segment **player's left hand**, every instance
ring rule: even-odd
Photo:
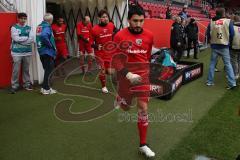
[[[132,84],[138,84],[142,81],[142,77],[140,75],[131,73],[132,72],[128,72],[126,76],[126,77],[131,83]]]

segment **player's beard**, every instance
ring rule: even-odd
[[[136,34],[141,34],[143,31],[144,30],[140,27],[130,27],[128,28],[131,33]]]
[[[99,25],[103,27],[107,25],[109,23],[107,22],[100,22]]]

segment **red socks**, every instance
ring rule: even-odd
[[[81,58],[80,61],[80,65],[83,73],[85,73],[84,60],[84,58]],[[92,65],[92,59],[88,59],[88,71],[91,71]]]
[[[147,134],[148,122],[148,114],[144,112],[139,112],[138,115],[138,125],[139,135],[140,141],[140,145],[145,145],[146,143]]]
[[[91,71],[92,67],[92,59],[89,58],[88,61],[88,71]]]
[[[80,60],[80,66],[83,74],[84,73],[85,73],[84,60],[85,59],[81,57]]]
[[[99,76],[100,81],[102,86],[102,88],[106,86],[106,77],[104,73],[100,73]]]

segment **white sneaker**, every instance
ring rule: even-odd
[[[48,90],[50,90],[49,94],[53,94],[57,93],[57,91],[51,88]]]
[[[41,94],[45,95],[49,95],[50,94],[50,90],[46,90],[42,88],[41,87],[40,93],[41,91]]]
[[[102,90],[103,93],[108,93],[109,92],[107,88],[108,87],[103,87]]]
[[[139,147],[139,152],[143,154],[147,157],[150,158],[155,157],[155,153],[146,145],[145,145],[141,147]]]
[[[46,89],[41,88],[40,92],[44,95],[54,94],[58,92],[57,91],[51,88],[48,90],[44,90]]]
[[[115,109],[119,109],[121,106],[121,102],[120,104],[121,97],[120,96],[116,96],[115,100],[114,101],[114,107]]]

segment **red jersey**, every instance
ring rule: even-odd
[[[129,69],[129,71],[137,73],[144,71],[146,71],[146,65],[150,66],[149,65],[151,54],[152,47],[153,43],[153,34],[145,29],[143,31],[141,34],[134,34],[130,32],[128,28],[125,28],[117,33],[114,37],[114,42],[118,45],[118,49],[114,56],[119,57],[113,59],[113,66],[118,70],[120,70],[125,67]],[[126,56],[117,56],[117,54],[122,54]],[[139,62],[139,65],[135,65],[138,64]]]
[[[110,22],[105,26],[95,25],[92,30],[92,35],[93,39],[97,45],[102,45],[102,46],[108,42],[112,41],[113,39],[113,35],[115,28],[114,24]],[[95,50],[95,52],[98,56],[102,56],[101,57],[104,61],[107,60],[105,61],[110,61],[111,57],[111,54],[106,53],[102,50]]]
[[[92,26],[90,22],[89,24],[85,26],[82,22],[79,22],[77,25],[77,34],[78,36],[81,35],[84,37],[82,38],[89,39],[89,41],[93,41],[92,40],[91,36]]]
[[[66,26],[67,25],[63,24],[60,26],[56,24],[54,24],[53,23],[52,28],[54,35],[55,39],[56,37],[55,43],[56,41],[56,45],[60,44],[65,43],[65,36],[66,30]],[[60,40],[57,40],[57,38],[60,38]]]

